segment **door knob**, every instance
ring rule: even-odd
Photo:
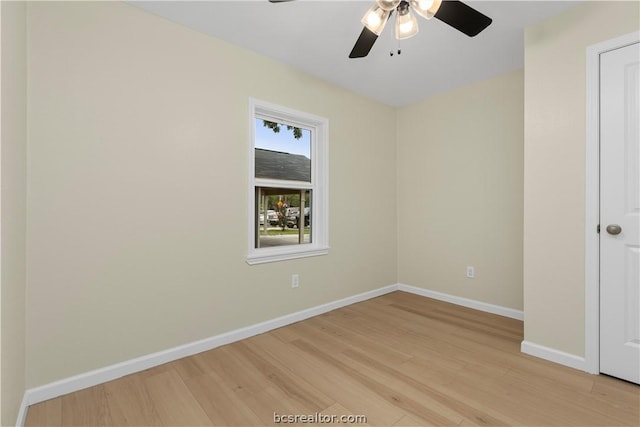
[[[606,231],[610,234],[613,235],[617,235],[621,233],[622,229],[623,228],[619,225],[615,224],[611,224],[606,227]]]

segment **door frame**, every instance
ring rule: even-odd
[[[600,236],[597,232],[597,228],[600,223],[600,119],[599,111],[600,103],[600,54],[640,42],[640,32],[634,32],[616,38],[595,44],[587,47],[586,64],[586,94],[587,106],[586,129],[586,183],[585,206],[585,359],[584,357],[586,371],[592,374],[600,374],[600,314],[599,310],[600,294]]]

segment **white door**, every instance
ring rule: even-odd
[[[636,383],[640,383],[640,43],[600,54],[600,219],[600,372]]]

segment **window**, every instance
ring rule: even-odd
[[[250,146],[249,233],[248,264],[254,264],[328,254],[328,181],[327,177],[328,129],[327,119],[296,111],[283,107],[252,99],[250,103]]]

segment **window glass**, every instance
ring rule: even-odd
[[[265,119],[255,118],[255,178],[311,182],[311,130],[275,122]]]
[[[256,204],[259,208],[259,224],[256,237],[256,247],[260,248],[291,245],[306,244],[311,243],[311,218],[311,190],[300,190],[268,187],[257,187],[256,192]],[[299,212],[303,211],[302,220]]]
[[[250,240],[247,262],[251,264],[278,261],[295,258],[328,254],[328,226],[327,149],[328,121],[323,118],[251,99],[251,142],[252,166],[250,180]]]

